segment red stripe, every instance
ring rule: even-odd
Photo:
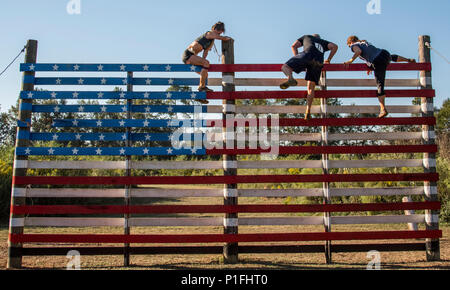
[[[209,70],[212,72],[277,72],[281,71],[282,64],[237,64],[231,65],[229,64],[225,65],[217,64],[215,65],[211,65]],[[389,65],[388,70],[393,71],[431,71],[431,63],[397,63]],[[348,67],[342,64],[325,64],[323,70],[324,71],[367,71],[368,69],[367,65],[363,64],[352,64],[348,66]]]
[[[344,174],[322,175],[261,175],[219,176],[157,176],[135,177],[73,177],[53,176],[49,177],[45,176],[33,176],[21,177],[17,176],[13,177],[13,185],[27,185],[31,184],[36,185],[129,185],[183,184],[227,184],[250,183],[298,183],[331,182],[366,182],[389,181],[422,181],[437,182],[439,179],[439,174],[435,173],[409,173],[407,174]]]
[[[296,98],[307,98],[307,91],[238,91],[236,92],[211,92],[207,93],[207,99],[273,99]],[[329,90],[327,91],[315,91],[315,98],[377,98],[377,92],[373,90]],[[386,96],[389,98],[403,98],[422,97],[431,98],[435,97],[435,90],[430,89],[422,90],[386,90]]]
[[[307,121],[303,119],[295,118],[286,118],[278,119],[276,124],[273,119],[244,119],[246,118],[238,119],[229,119],[224,122],[221,120],[207,120],[207,127],[225,126],[229,128],[231,127],[258,126],[269,126],[276,125],[284,127],[285,126],[300,126],[307,127],[328,126],[332,127],[345,126],[371,126],[394,125],[425,125],[432,126],[436,125],[436,121],[435,117],[406,117],[402,118],[398,117],[386,118],[382,119],[378,118],[335,118],[313,119]]]
[[[393,211],[416,210],[440,210],[441,206],[440,202],[412,202],[410,203],[384,203],[362,204],[328,204],[306,205],[238,205],[234,206],[216,205],[167,205],[145,206],[82,206],[75,205],[45,206],[38,205],[32,206],[13,206],[11,212],[18,215],[24,215],[28,214],[37,215],[70,214],[154,214],[183,213],[313,213],[336,212],[355,212],[378,211]]]
[[[438,230],[430,231],[386,231],[364,232],[342,232],[308,233],[284,233],[262,234],[240,234],[236,235],[216,234],[194,235],[92,235],[88,234],[82,235],[57,235],[35,234],[9,234],[9,241],[13,243],[230,243],[253,242],[271,242],[294,241],[316,241],[333,240],[337,241],[352,240],[373,240],[414,239],[422,239],[426,238],[433,239],[437,239],[442,238],[442,231]]]
[[[436,145],[400,145],[396,146],[294,146],[278,147],[278,154],[283,155],[297,154],[301,155],[316,154],[360,154],[383,153],[436,153],[438,149]],[[206,150],[207,155],[257,155],[266,153],[272,153],[277,148],[271,148],[266,150],[264,149],[214,149]]]

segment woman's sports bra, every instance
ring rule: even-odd
[[[195,41],[197,41],[205,50],[211,46],[214,41],[214,39],[207,39],[206,36],[208,32],[206,32],[206,33],[196,39]]]

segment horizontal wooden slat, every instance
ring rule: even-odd
[[[282,106],[275,105],[271,106],[236,106],[236,114],[303,114],[306,110],[306,106]],[[363,113],[378,114],[380,110],[380,106],[327,106],[327,113],[335,114],[350,113]],[[390,113],[405,113],[417,114],[422,112],[421,106],[385,106]],[[222,113],[224,107],[220,106],[210,106],[208,109],[208,113]],[[312,106],[311,111],[312,114],[321,114],[323,113],[320,106]]]
[[[373,79],[327,79],[326,81],[328,87],[374,87],[377,85]],[[272,86],[279,87],[287,79],[267,78],[235,78],[235,86]],[[420,80],[416,79],[387,79],[386,82],[386,87],[420,87]],[[210,78],[207,83],[211,86],[222,86],[222,79],[216,78]],[[303,79],[297,79],[298,83],[298,86],[306,86],[306,81]]]

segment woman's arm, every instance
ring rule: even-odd
[[[350,64],[354,62],[362,53],[361,49],[359,47],[355,46],[352,49],[352,51],[354,52],[354,56],[348,61],[344,63],[346,64]]]
[[[298,49],[304,45],[298,40],[291,46],[292,50],[293,53],[295,57],[296,56],[298,55]]]
[[[206,59],[210,50],[211,50],[214,44],[214,41],[208,48],[204,50],[203,54],[203,58]]]
[[[208,39],[215,39],[222,40],[226,41],[231,40],[231,37],[222,36],[217,33],[218,32],[212,31],[210,32],[206,35],[207,40]]]

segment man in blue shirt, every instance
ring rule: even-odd
[[[324,63],[330,63],[338,49],[337,45],[331,42],[321,39],[319,35],[315,34],[316,35],[305,35],[298,39],[292,46],[292,50],[295,56],[286,63],[282,68],[283,73],[288,77],[288,81],[280,85],[280,89],[286,89],[292,86],[297,86],[298,82],[293,78],[293,72],[300,73],[306,70],[306,75],[308,95],[307,100],[308,100],[307,109],[305,115],[305,120],[309,120],[311,116],[311,108],[314,98],[315,87],[319,83],[322,69]],[[328,60],[324,61],[324,53],[331,50]],[[303,52],[299,53],[298,49],[303,46]]]

